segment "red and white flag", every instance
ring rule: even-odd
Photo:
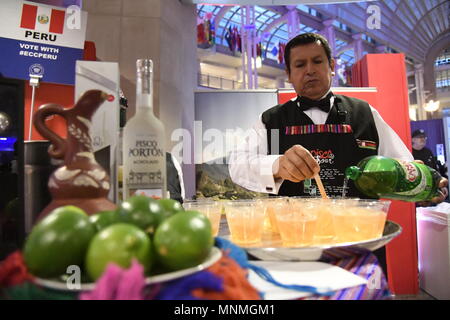
[[[22,11],[21,21],[20,28],[30,29],[42,32],[48,32],[53,33],[62,34],[64,29],[65,15],[65,11],[42,6],[39,6],[27,4],[23,4]]]

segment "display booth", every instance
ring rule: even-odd
[[[258,90],[238,91],[197,91],[195,95],[196,112],[195,121],[201,121],[200,131],[196,131],[195,138],[195,151],[197,159],[203,159],[196,164],[197,188],[197,193],[206,196],[214,196],[225,187],[229,195],[242,196],[257,196],[257,194],[230,183],[229,174],[225,162],[230,151],[226,142],[230,142],[239,132],[251,128],[258,119],[259,114],[278,103],[283,103],[296,96],[293,90],[280,89],[276,91]],[[399,136],[411,151],[411,134],[408,107],[408,96],[404,58],[404,54],[369,54],[355,64],[352,74],[353,78],[353,87],[339,88],[333,88],[333,92],[365,100],[377,110],[383,118]],[[388,219],[400,224],[403,229],[402,234],[387,246],[388,279],[390,287],[395,294],[416,294],[418,289],[417,244],[415,212],[415,204],[399,201],[393,201],[389,211]],[[209,150],[203,141],[205,132],[210,128],[218,128],[224,138],[224,147],[220,150]],[[237,118],[236,114],[243,115]]]
[[[332,91],[338,94],[346,95],[366,101],[380,113],[382,117],[399,136],[411,151],[411,133],[409,116],[408,93],[405,64],[405,58],[403,54],[368,54],[354,65],[352,70],[353,88],[336,88]],[[403,229],[402,235],[387,245],[387,257],[389,278],[389,284],[395,294],[416,294],[418,290],[418,278],[417,237],[415,211],[415,204],[394,200],[389,211],[388,219],[400,224]],[[280,91],[278,102],[282,103],[295,96],[295,92]]]

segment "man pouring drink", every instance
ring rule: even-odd
[[[253,128],[253,138],[248,138],[231,154],[229,168],[230,176],[234,182],[250,190],[284,196],[311,196],[311,190],[316,181],[310,179],[319,175],[328,196],[335,197],[342,195],[346,167],[353,166],[366,157],[378,155],[413,162],[413,156],[400,138],[394,131],[381,117],[377,110],[362,100],[335,94],[330,90],[335,64],[328,41],[320,34],[306,33],[295,37],[288,42],[284,54],[288,79],[298,96],[284,104],[275,106],[262,113]],[[346,194],[350,197],[366,198],[350,180]],[[446,193],[433,199],[434,203],[442,202],[446,198]],[[443,177],[438,186],[444,188],[449,182]]]
[[[249,138],[231,155],[229,169],[231,177],[235,183],[254,191],[289,196],[310,196],[303,186],[305,180],[313,178],[316,174],[320,175],[328,195],[333,196],[341,196],[345,169],[356,164],[365,157],[377,155],[408,161],[414,160],[411,153],[396,133],[381,117],[377,110],[364,101],[342,95],[332,94],[331,85],[335,63],[328,42],[323,36],[312,33],[306,33],[297,36],[289,41],[285,50],[286,72],[298,96],[284,104],[273,107],[265,111],[253,127],[257,143],[251,143],[255,140]],[[351,182],[347,194],[351,197],[364,197]],[[447,179],[441,179],[441,188],[447,184]],[[434,202],[440,202],[444,200],[443,196]],[[272,147],[272,141],[279,142]]]

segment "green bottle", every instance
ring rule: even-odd
[[[438,195],[439,188],[438,187],[441,176],[437,171],[423,164],[398,160],[380,156],[371,156],[360,161],[357,166],[348,167],[345,172],[346,177],[353,180],[357,188],[363,193],[370,197],[375,197],[413,202],[427,201]]]

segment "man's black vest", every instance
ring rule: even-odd
[[[302,144],[302,140],[308,139],[311,149],[311,140],[322,146],[322,148],[329,148],[337,151],[336,153],[347,159],[345,165],[356,165],[359,161],[368,156],[377,155],[378,151],[379,138],[373,117],[372,112],[368,103],[362,100],[341,95],[335,95],[334,103],[327,118],[326,124],[337,124],[340,129],[344,125],[350,125],[352,133],[347,133],[341,134],[337,131],[332,133],[320,133],[316,132],[312,128],[310,133],[294,134],[288,132],[287,128],[293,128],[296,130],[306,130],[314,125],[312,121],[298,106],[296,101],[288,101],[286,104],[278,105],[266,111],[262,114],[262,121],[267,129],[268,147],[268,154],[282,154],[295,144]],[[272,148],[271,138],[271,129],[279,129],[274,133],[279,135],[279,148]],[[298,186],[291,185],[291,190],[298,190]],[[283,192],[287,195],[292,195],[293,191]],[[286,186],[291,184],[291,181],[285,182]],[[360,196],[360,194],[354,193],[353,195]],[[338,168],[342,171],[346,168]]]
[[[167,190],[168,190],[170,194],[170,198],[179,201],[180,203],[184,203],[183,202],[181,191],[181,184],[178,170],[176,168],[173,162],[172,157],[170,153],[166,152],[166,160],[167,182]]]

